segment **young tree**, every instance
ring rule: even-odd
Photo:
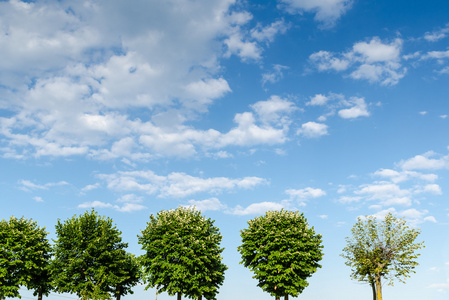
[[[43,295],[47,295],[52,289],[49,273],[49,266],[51,254],[51,247],[47,237],[47,233],[44,228],[39,227],[36,222],[24,218],[18,219],[12,216],[8,222],[4,220],[0,221],[0,300],[9,297],[20,297],[19,290],[21,285],[25,286],[29,289],[34,291],[34,295],[41,299]]]
[[[202,299],[202,295],[207,299],[215,299],[219,286],[224,282],[224,272],[227,268],[222,262],[221,254],[224,249],[219,246],[222,238],[218,228],[213,225],[213,221],[202,216],[200,212],[190,208],[180,207],[174,210],[160,211],[157,216],[151,215],[146,227],[138,237],[145,254],[140,257],[144,270],[144,276],[147,283],[146,290],[150,287],[156,287],[158,292],[166,292],[170,295],[177,294],[178,300],[180,300],[182,294],[194,299]]]
[[[385,216],[384,221],[378,221],[374,216],[368,216],[364,218],[358,218],[358,220],[351,230],[352,236],[346,238],[347,245],[343,250],[341,256],[346,259],[346,265],[352,268],[352,272],[351,277],[356,280],[369,283],[372,288],[374,300],[382,300],[382,277],[386,280],[389,285],[393,285],[393,281],[396,277],[400,282],[405,282],[405,280],[418,264],[416,260],[420,254],[414,253],[418,250],[424,247],[423,242],[417,243],[415,241],[419,234],[420,230],[408,227],[404,219],[397,218],[390,213]]]
[[[62,223],[59,219],[56,227],[57,239],[54,246],[54,257],[52,265],[52,273],[57,292],[75,293],[82,299],[109,299],[112,295],[119,299],[121,295],[131,292],[131,288],[139,281],[140,270],[132,257],[124,251],[128,244],[122,242],[121,233],[114,225],[110,218],[101,217],[93,210],[82,215],[73,217]]]
[[[298,296],[308,284],[307,279],[321,266],[317,263],[323,258],[321,235],[315,233],[314,228],[310,228],[305,217],[302,213],[282,210],[280,211],[269,211],[263,216],[248,221],[248,228],[241,230],[242,244],[237,248],[242,257],[241,263],[255,273],[254,277],[259,281],[258,286],[278,299],[283,296],[287,300],[289,295]]]

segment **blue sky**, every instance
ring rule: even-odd
[[[303,211],[309,222],[323,237],[325,254],[321,268],[312,278],[300,299],[371,299],[370,287],[350,280],[350,271],[339,256],[357,216],[396,214],[422,230],[421,239],[427,244],[419,259],[420,265],[407,283],[384,288],[385,299],[447,299],[449,292],[449,183],[449,2],[439,0],[417,1],[306,0],[250,1],[227,0],[107,1],[11,1],[0,1],[0,159],[1,219],[14,215],[34,219],[54,236],[55,223],[93,208],[115,221],[132,253],[141,254],[136,235],[145,227],[150,214],[184,205],[195,205],[206,216],[215,220],[223,235],[224,261],[229,267],[218,299],[271,299],[256,286],[250,272],[242,266],[236,249],[240,242],[239,230],[245,228],[247,221],[270,210],[285,209]],[[140,285],[128,300],[154,296],[154,290],[144,291]],[[171,299],[165,293],[159,299]]]

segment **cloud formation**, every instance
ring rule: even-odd
[[[405,76],[407,69],[401,65],[401,55],[403,41],[399,37],[389,43],[381,41],[378,37],[374,37],[367,42],[365,41],[355,43],[350,51],[339,53],[337,54],[324,50],[313,53],[309,57],[311,64],[320,72],[328,71],[345,72],[345,75],[357,80],[366,80],[372,83],[379,83],[382,85],[395,85]]]
[[[351,8],[353,0],[280,0],[280,2],[286,5],[286,9],[291,13],[297,13],[302,14],[303,12],[314,13],[315,15],[314,19],[321,24],[321,28],[326,28],[333,27],[338,19]]]
[[[218,194],[227,191],[231,191],[235,189],[250,189],[260,185],[267,184],[267,180],[259,177],[246,177],[237,179],[233,179],[224,177],[217,177],[205,178],[192,176],[187,174],[174,172],[164,176],[158,175],[151,171],[122,171],[112,174],[101,174],[97,176],[106,183],[108,188],[116,191],[125,192],[140,192],[150,194],[154,194],[162,198],[181,198],[200,193]]]

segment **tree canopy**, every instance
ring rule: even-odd
[[[343,250],[342,257],[346,258],[346,264],[351,268],[352,272],[351,277],[356,280],[370,284],[373,291],[373,299],[382,300],[382,284],[381,279],[384,278],[389,285],[393,285],[394,279],[398,280],[405,283],[405,278],[410,276],[410,273],[415,273],[414,269],[418,264],[416,260],[420,254],[415,252],[424,247],[423,242],[414,242],[420,233],[419,229],[409,227],[404,219],[397,218],[389,212],[381,222],[372,216],[367,216],[358,220],[351,230],[352,235],[346,238],[347,245]]]
[[[50,281],[49,268],[51,253],[51,247],[45,229],[38,226],[37,222],[23,218],[18,219],[12,216],[8,222],[4,220],[0,221],[0,300],[9,297],[20,297],[19,290],[21,285],[25,286],[29,289],[34,291],[34,295],[41,299],[43,295],[48,295],[52,288]]]
[[[308,284],[307,279],[321,267],[318,262],[323,258],[321,235],[316,234],[313,227],[309,228],[307,221],[302,213],[282,210],[280,211],[269,211],[264,215],[248,221],[248,228],[241,230],[242,243],[238,248],[242,258],[241,263],[255,273],[254,277],[259,281],[258,286],[277,298],[283,296],[287,299],[289,295],[298,296]]]
[[[147,288],[156,287],[159,293],[166,291],[170,295],[178,294],[178,300],[183,295],[193,299],[199,299],[203,296],[207,299],[215,299],[218,292],[219,286],[224,282],[224,272],[227,268],[222,262],[221,252],[225,249],[219,247],[222,237],[218,228],[214,226],[214,221],[206,218],[198,211],[193,208],[180,207],[176,209],[160,211],[157,216],[151,215],[146,227],[138,238],[145,254],[141,256],[141,262],[143,266],[144,277],[147,283]]]
[[[121,295],[132,293],[131,289],[139,280],[140,270],[134,257],[125,251],[127,244],[122,242],[121,233],[114,225],[110,218],[101,217],[93,210],[78,216],[74,216],[64,222],[58,221],[56,228],[57,237],[54,247],[54,259],[52,265],[53,278],[57,291],[77,294],[81,299],[107,299],[113,296],[119,299]]]

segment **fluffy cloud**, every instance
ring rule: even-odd
[[[308,200],[317,198],[322,197],[326,195],[326,192],[323,190],[318,188],[306,187],[308,188],[298,189],[289,189],[284,192],[288,195],[289,195],[291,201],[292,200],[297,201],[300,206],[305,206]]]
[[[129,161],[146,160],[163,156],[191,156],[203,151],[236,145],[240,146],[283,143],[286,139],[287,124],[283,123],[281,128],[267,122],[288,120],[281,114],[293,107],[279,108],[275,111],[259,110],[260,120],[250,112],[243,112],[235,116],[236,127],[224,133],[213,130],[197,130],[185,124],[206,112],[213,102],[232,91],[228,83],[219,73],[221,57],[235,54],[244,59],[260,59],[264,47],[273,41],[276,35],[284,33],[289,27],[282,19],[266,25],[258,24],[252,30],[248,23],[252,18],[251,14],[233,7],[234,0],[204,1],[154,4],[146,2],[138,2],[131,7],[115,0],[95,4],[72,1],[58,2],[24,2],[13,0],[0,2],[0,25],[4,38],[0,39],[1,75],[2,87],[0,91],[1,107],[11,113],[0,119],[1,151],[4,157],[14,158],[85,155],[97,159],[123,158]],[[131,112],[138,109],[145,118],[138,118]]]
[[[271,96],[268,100],[264,101],[260,101],[250,106],[256,112],[259,117],[260,121],[265,124],[275,124],[281,126],[289,123],[288,114],[289,114],[296,110],[294,103],[285,99],[283,99],[278,96]]]
[[[160,197],[180,198],[199,193],[211,193],[216,194],[225,191],[231,191],[235,189],[250,189],[262,184],[268,183],[265,179],[257,177],[246,177],[238,179],[232,179],[224,177],[201,178],[192,176],[184,173],[171,173],[166,176],[158,175],[151,171],[123,171],[113,174],[102,174],[98,177],[107,183],[108,188],[119,191],[128,192],[141,192],[151,194],[156,194]]]
[[[280,210],[285,207],[285,205],[281,203],[271,202],[262,202],[260,203],[254,203],[250,205],[245,208],[239,205],[229,211],[230,214],[239,215],[250,215],[254,214],[259,215],[263,214],[268,211],[276,210]]]
[[[259,24],[258,24],[256,28],[253,28],[250,32],[251,36],[256,40],[260,42],[273,42],[274,39],[277,34],[284,34],[287,30],[289,26],[285,24],[284,20],[278,20],[269,25],[264,27]]]
[[[287,69],[289,67],[277,64],[276,64],[273,66],[273,70],[271,72],[267,72],[263,74],[262,75],[262,85],[264,85],[268,82],[273,84],[280,81],[283,77],[283,71]]]
[[[387,182],[381,182],[377,183],[362,185],[359,189],[354,192],[356,195],[360,195],[366,197],[370,201],[374,200],[378,200],[382,206],[387,206],[397,205],[406,206],[410,206],[412,203],[411,198],[410,198],[412,194],[409,190],[403,189],[399,186],[395,184]]]
[[[446,27],[444,28],[439,29],[432,32],[426,32],[423,38],[430,42],[435,42],[440,40],[446,38],[449,33],[449,24],[446,24]]]
[[[297,133],[298,135],[302,135],[306,137],[313,138],[319,137],[328,134],[328,126],[325,124],[313,122],[309,122],[302,124],[300,129],[298,129]]]
[[[325,71],[330,70],[339,71],[343,71],[348,69],[351,63],[350,59],[345,57],[339,58],[335,57],[333,53],[326,51],[321,51],[314,53],[309,56],[310,61],[316,66],[319,71]]]
[[[120,212],[129,212],[138,211],[146,209],[146,207],[142,205],[134,203],[125,203],[121,206],[103,202],[99,201],[95,201],[91,202],[85,202],[81,204],[78,205],[78,208],[106,208],[113,209]]]
[[[322,94],[316,94],[310,98],[310,101],[306,103],[306,105],[317,106],[321,106],[326,104],[330,99],[331,98],[327,96]]]
[[[417,155],[412,158],[405,160],[401,161],[399,164],[400,167],[405,170],[430,170],[449,169],[449,155],[443,156],[439,155],[432,151],[419,155]]]
[[[374,173],[375,176],[379,176],[381,177],[390,179],[392,182],[397,183],[403,182],[414,178],[426,181],[433,182],[437,180],[438,179],[438,175],[434,174],[426,174],[418,172],[412,171],[398,171],[390,169],[380,169]]]
[[[363,97],[353,97],[347,98],[343,95],[330,92],[327,95],[323,94],[317,94],[311,97],[310,96],[310,101],[306,102],[306,106],[318,106],[324,108],[329,111],[319,117],[318,120],[322,122],[327,120],[327,118],[334,115],[338,112],[339,116],[344,119],[352,119],[362,117],[367,117],[371,115],[368,109],[368,105]]]
[[[320,71],[326,71],[331,70],[339,72],[350,70],[349,76],[354,79],[358,79],[367,80],[373,83],[379,83],[382,85],[394,85],[398,83],[400,79],[404,77],[407,70],[401,66],[401,53],[403,41],[398,38],[390,43],[384,43],[379,38],[375,37],[368,42],[358,42],[353,45],[352,50],[344,53],[336,54],[326,51],[321,51],[311,54],[309,58],[311,63]]]
[[[343,103],[346,105],[351,107],[339,110],[338,113],[339,116],[345,119],[351,119],[361,117],[366,117],[370,115],[368,111],[366,102],[365,102],[364,98],[361,98],[353,97]]]
[[[332,27],[339,18],[349,9],[350,9],[353,1],[351,0],[281,0],[279,1],[286,5],[286,8],[289,12],[302,14],[302,12],[306,12],[315,13],[314,19],[322,24],[324,28]]]
[[[19,188],[25,191],[40,190],[47,190],[53,187],[62,186],[68,185],[68,183],[64,181],[56,182],[51,182],[44,184],[37,184],[32,182],[28,180],[19,180]]]
[[[199,200],[190,200],[188,201],[189,205],[187,206],[192,207],[194,207],[199,210],[203,212],[208,211],[214,211],[221,210],[226,208],[226,205],[222,204],[219,199],[215,198],[209,198],[211,199]]]

